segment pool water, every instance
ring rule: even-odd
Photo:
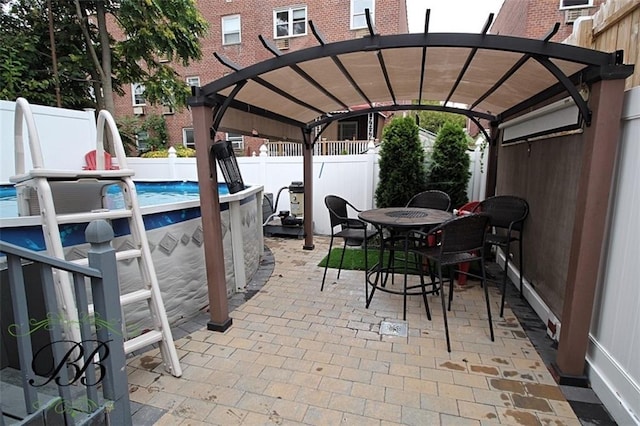
[[[168,182],[137,182],[135,183],[138,200],[140,206],[147,206],[165,204],[172,204],[177,202],[199,200],[199,190],[197,182],[187,181],[170,181]],[[18,217],[16,193],[14,185],[0,185],[0,218]],[[123,196],[121,190],[117,185],[112,185],[107,188],[107,196],[106,207],[112,209],[124,208]],[[229,194],[226,184],[219,184],[219,194],[224,195]]]

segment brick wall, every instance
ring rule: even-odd
[[[560,23],[559,30],[550,41],[559,42],[565,39],[572,33],[573,24],[565,22],[565,11],[560,9],[560,0],[505,0],[489,32],[495,34],[516,36],[537,39],[542,39],[553,27],[556,22]],[[588,8],[588,15],[594,14],[605,0],[594,0],[592,7]]]
[[[222,77],[231,70],[222,65],[214,58],[213,53],[218,52],[240,66],[245,67],[273,57],[260,43],[258,34],[273,42],[273,10],[281,7],[294,6],[303,4],[307,6],[307,18],[313,21],[328,42],[357,38],[361,32],[350,30],[350,0],[308,0],[304,2],[278,0],[199,0],[198,5],[203,16],[210,24],[209,33],[202,41],[203,59],[186,67],[175,63],[174,68],[182,77],[199,76],[202,86]],[[408,32],[407,16],[405,0],[377,0],[375,6],[375,28],[379,34],[396,34]],[[169,132],[171,145],[182,145],[182,128],[193,127],[190,111],[186,109],[165,116]],[[241,43],[236,45],[222,46],[221,20],[222,16],[239,14],[241,18]],[[116,116],[125,116],[133,114],[131,87],[125,84],[125,94],[121,97],[116,97]],[[289,38],[290,51],[319,45],[308,26],[307,35]],[[245,155],[250,155],[253,151],[257,153],[262,140],[245,137]],[[162,113],[162,108],[147,105],[144,114]],[[117,30],[113,30],[112,34],[117,37]]]

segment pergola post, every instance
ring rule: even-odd
[[[304,190],[304,220],[303,224],[304,236],[304,241],[303,250],[314,250],[313,233],[313,145],[311,142],[311,136],[310,131],[305,131],[303,134],[304,139],[303,150],[303,168]]]
[[[602,276],[601,269],[610,203],[610,196],[614,180],[614,169],[618,148],[625,79],[598,81],[592,85],[589,103],[593,112],[591,126],[585,128],[582,140],[583,144],[582,170],[579,177],[573,230],[561,322],[561,329],[557,357],[553,367],[556,379],[560,384],[587,385],[588,380],[585,374],[586,353],[589,343],[589,334],[596,288]]]
[[[208,329],[214,331],[226,331],[232,324],[232,320],[229,316],[222,233],[216,162],[209,154],[212,142],[210,131],[213,121],[213,115],[211,107],[199,104],[195,105],[191,104],[196,152],[197,173],[199,186],[204,248],[210,319],[207,325]]]

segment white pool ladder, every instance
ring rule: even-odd
[[[117,261],[137,259],[143,288],[120,296],[121,306],[146,300],[154,324],[153,329],[130,339],[123,329],[125,354],[158,342],[165,369],[172,375],[180,377],[182,372],[156,275],[133,180],[134,171],[127,168],[126,157],[120,136],[112,116],[105,109],[99,113],[97,121],[96,170],[58,170],[45,168],[38,134],[29,103],[22,97],[16,101],[14,125],[15,145],[15,175],[9,179],[16,185],[19,212],[20,216],[40,214],[47,253],[56,258],[65,259],[59,225],[85,223],[98,219],[112,220],[122,218],[127,218],[134,248],[116,252]],[[56,273],[56,293],[63,307],[66,321],[65,333],[74,341],[80,341],[78,315],[68,273]],[[103,205],[103,198],[106,187],[115,183],[121,188],[125,205],[123,209],[106,209]],[[119,168],[114,170],[106,170],[104,151],[105,126],[108,126],[111,147],[115,153]],[[33,168],[25,173],[23,131],[23,120],[27,127]],[[88,258],[72,260],[77,263],[87,265]],[[123,320],[123,328],[127,327]]]

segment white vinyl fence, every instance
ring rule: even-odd
[[[378,155],[375,149],[370,149],[366,154],[356,155],[313,156],[313,207],[314,233],[328,236],[330,232],[328,215],[324,202],[324,197],[329,194],[339,195],[349,200],[358,208],[365,209],[374,207],[374,195],[378,180]],[[245,185],[255,184],[264,186],[264,192],[273,194],[273,199],[279,201],[274,207],[275,212],[282,210],[291,210],[288,189],[292,182],[303,181],[303,158],[299,156],[280,156],[270,157],[263,151],[263,155],[251,157],[236,157]],[[150,159],[134,157],[127,159],[129,167],[135,170],[135,180],[197,180],[195,158]],[[481,163],[480,148],[469,153],[471,160],[470,170],[472,174],[468,188],[469,200],[477,200],[484,195],[485,167]],[[221,172],[218,167],[218,182],[224,182]]]

